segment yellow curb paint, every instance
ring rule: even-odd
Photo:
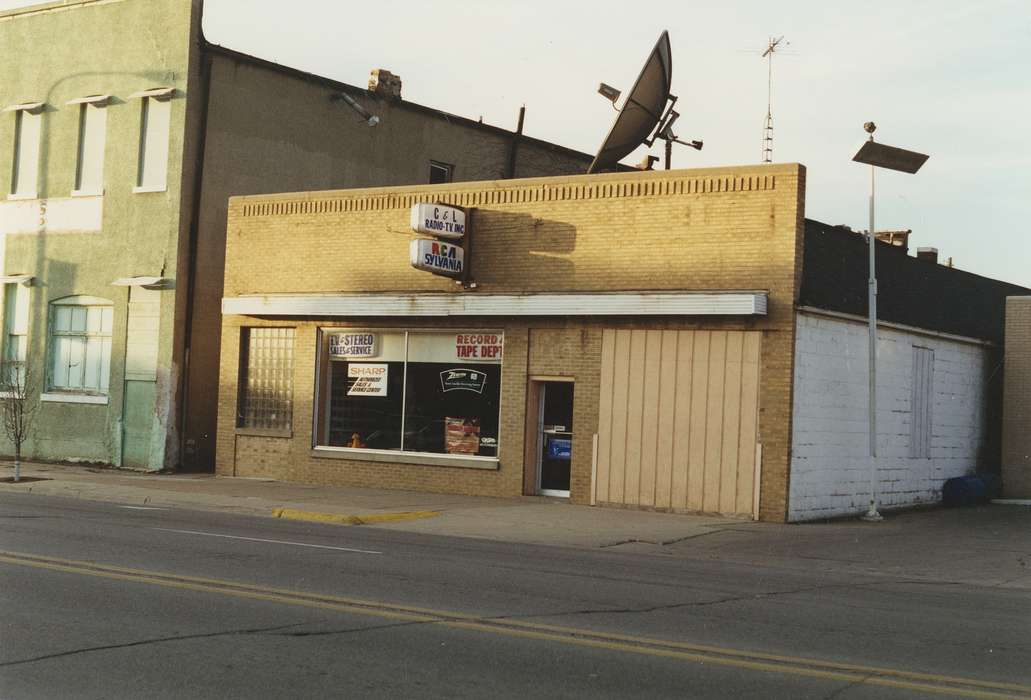
[[[284,519],[299,520],[348,525],[360,525],[374,523],[391,522],[436,517],[441,513],[434,511],[420,511],[392,512],[356,515],[348,514],[327,513],[308,511],[286,508],[275,508],[273,512],[273,517]]]

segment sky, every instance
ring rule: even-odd
[[[754,164],[761,160],[762,131],[767,105],[767,65],[761,54],[771,37],[785,37],[773,63],[774,162],[799,162],[807,167],[806,216],[828,223],[868,229],[869,169],[850,160],[866,134],[862,124],[875,121],[877,141],[931,154],[919,174],[877,172],[876,229],[912,229],[910,248],[931,246],[958,268],[1031,287],[1031,78],[1031,3],[1026,0],[916,0],[849,3],[805,0],[748,1],[476,0],[290,0],[206,0],[204,30],[208,41],[354,85],[366,86],[370,69],[383,67],[402,77],[404,99],[514,130],[520,106],[526,105],[526,134],[590,153],[597,152],[617,113],[595,90],[601,81],[628,92],[662,29],[670,32],[673,61],[672,93],[678,96],[677,136],[705,141],[702,151],[675,146],[674,168]],[[35,2],[0,0],[0,10]],[[642,147],[623,162],[637,163],[646,152]],[[661,141],[651,151],[662,156]]]

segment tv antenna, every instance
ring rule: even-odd
[[[621,159],[629,154],[643,143],[650,147],[657,138],[666,141],[665,168],[670,169],[673,142],[701,150],[704,144],[701,140],[686,141],[680,140],[673,131],[673,125],[680,115],[673,108],[678,98],[670,94],[672,69],[670,40],[667,31],[663,31],[648,58],[607,136],[587,171],[588,174],[615,167]],[[602,82],[598,91],[614,104],[621,92]]]
[[[773,57],[785,36],[775,38],[769,37],[767,49],[760,55],[768,62],[768,97],[767,112],[763,129],[762,150],[762,163],[772,163],[773,141],[772,98],[772,65]],[[785,47],[791,42],[784,42]]]

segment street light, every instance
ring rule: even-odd
[[[876,473],[877,462],[876,395],[877,313],[876,305],[877,287],[875,268],[875,194],[874,175],[877,167],[915,174],[928,159],[927,155],[874,142],[873,136],[876,126],[873,122],[866,122],[863,127],[870,135],[853,157],[853,161],[870,165],[869,226],[869,269],[868,292],[869,353],[869,443],[871,487],[869,511],[861,518],[866,521],[877,522],[883,519],[877,508]]]

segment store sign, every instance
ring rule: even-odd
[[[348,368],[349,387],[347,392],[347,396],[387,396],[388,364],[354,363],[349,363]]]
[[[501,360],[503,352],[503,334],[456,334],[455,339],[456,358],[462,359]]]
[[[338,333],[329,336],[329,356],[336,358],[343,358],[347,359],[376,357],[376,335],[371,333]]]
[[[410,242],[410,264],[417,269],[444,276],[455,277],[461,276],[464,266],[464,251],[461,247],[439,241],[427,239],[415,239]]]
[[[471,391],[482,394],[485,386],[487,375],[483,372],[478,370],[465,368],[456,368],[445,370],[440,372],[441,387],[443,392],[458,390]]]
[[[459,240],[466,234],[466,214],[463,209],[447,205],[421,203],[412,205],[411,214],[411,227],[414,231],[452,240]]]

